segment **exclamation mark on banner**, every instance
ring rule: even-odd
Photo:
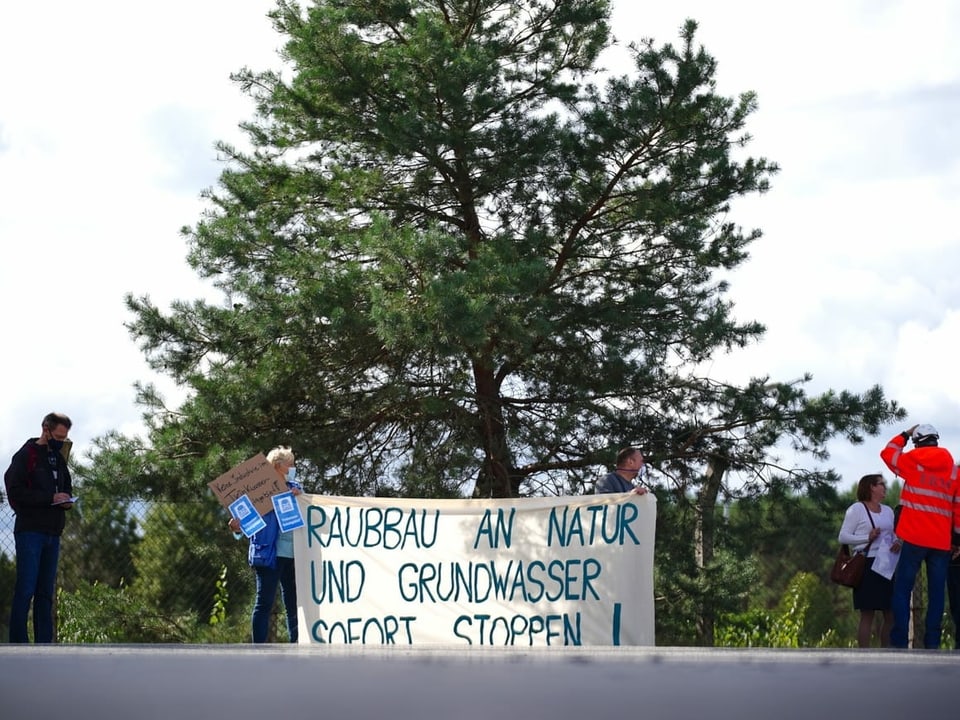
[[[614,607],[612,629],[612,645],[616,646],[620,645],[621,612],[621,603],[614,603]]]

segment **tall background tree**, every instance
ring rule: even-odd
[[[747,119],[757,106],[752,92],[726,98],[715,91],[717,63],[695,40],[696,23],[685,24],[676,43],[630,45],[631,69],[623,75],[606,71],[604,52],[610,48],[609,3],[599,0],[502,2],[490,0],[337,0],[302,5],[281,1],[270,17],[286,39],[280,70],[237,72],[236,81],[257,103],[246,147],[218,146],[226,164],[217,186],[205,194],[210,209],[186,233],[192,267],[223,292],[223,304],[183,300],[164,311],[145,296],[128,296],[131,332],[152,366],[190,390],[183,405],[169,408],[150,385],[138,389],[148,428],[147,442],[113,435],[104,439],[96,463],[113,471],[95,473],[117,492],[181,500],[206,492],[206,481],[243,459],[280,442],[294,445],[310,489],[329,493],[496,497],[587,492],[619,446],[640,442],[668,503],[662,511],[686,523],[675,566],[658,570],[678,588],[695,589],[697,638],[709,645],[718,615],[743,601],[751,569],[733,565],[717,535],[718,503],[755,498],[772,488],[815,497],[837,477],[791,459],[827,460],[827,441],[839,437],[855,444],[904,412],[878,388],[807,395],[808,376],[788,383],[761,376],[741,385],[709,377],[709,360],[762,339],[762,325],[735,320],[724,274],[744,262],[760,230],[744,230],[727,219],[733,199],[766,190],[777,165],[748,155]]]
[[[178,467],[243,440],[287,438],[312,462],[318,487],[335,493],[503,496],[584,490],[620,444],[642,440],[686,485],[739,468],[759,473],[766,450],[786,432],[818,444],[836,432],[871,430],[895,410],[878,391],[811,402],[795,386],[761,381],[744,390],[697,374],[701,362],[761,338],[761,325],[734,321],[718,272],[741,264],[759,231],[746,232],[723,219],[733,197],[765,190],[775,165],[743,155],[745,121],[757,103],[750,92],[732,100],[715,93],[716,61],[694,42],[695,22],[685,25],[678,46],[633,45],[633,72],[622,76],[603,74],[600,55],[611,45],[608,3],[596,0],[516,3],[435,1],[280,3],[271,17],[287,40],[284,72],[239,72],[236,80],[257,101],[257,118],[245,124],[252,149],[219,146],[229,165],[208,198],[212,209],[188,232],[193,268],[223,289],[225,305],[180,302],[167,314],[144,297],[127,299],[135,318],[130,327],[154,367],[193,390],[189,402],[171,412],[146,387],[141,397],[156,420],[154,443],[166,456],[183,459],[168,472],[168,484],[195,474]]]

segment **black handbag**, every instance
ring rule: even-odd
[[[873,541],[870,540],[864,550],[851,554],[848,544],[842,544],[839,549],[830,574],[831,581],[847,587],[856,588],[861,584],[867,563],[867,554]],[[870,511],[863,503],[872,526],[875,527]]]

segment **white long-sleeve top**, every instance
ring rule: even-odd
[[[863,550],[869,541],[869,534],[873,527],[868,516],[868,510],[864,502],[856,502],[847,509],[838,537],[838,542],[850,545],[851,552]],[[880,545],[889,546],[894,540],[894,514],[891,507],[881,504],[879,513],[869,512],[875,526],[881,529],[881,534],[872,544],[868,553],[868,557],[874,557]]]

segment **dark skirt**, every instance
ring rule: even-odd
[[[867,558],[867,563],[862,582],[859,587],[853,589],[853,604],[855,610],[876,610],[883,611],[890,610],[892,605],[892,598],[893,582],[870,570],[875,558]]]

